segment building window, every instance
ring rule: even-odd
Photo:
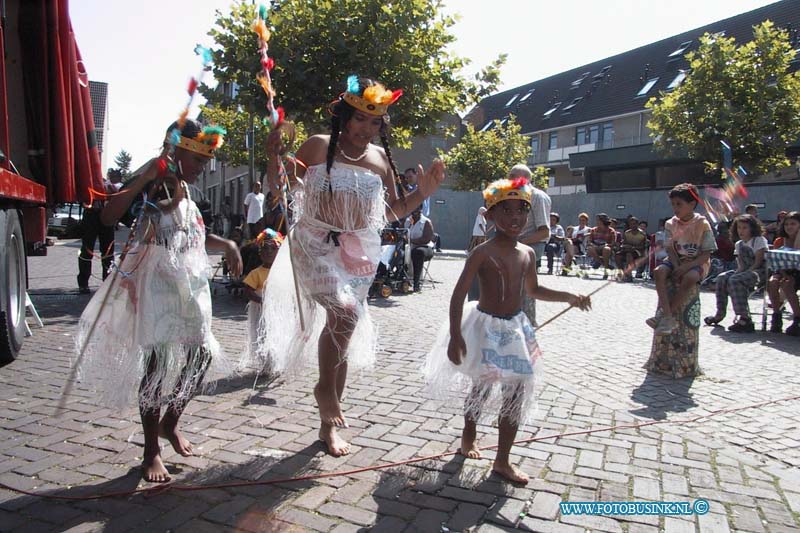
[[[216,171],[216,158],[212,158],[209,165],[209,169],[212,173]]]
[[[692,41],[686,41],[688,42],[681,43],[679,47],[674,51],[667,56],[670,58],[678,58],[683,56],[685,52],[689,47],[692,43]]]
[[[670,83],[667,88],[669,90],[673,90],[679,86],[683,82],[687,75],[687,72],[684,70],[680,70],[673,80]]]
[[[535,89],[530,89],[526,94],[521,97],[518,103],[520,103],[524,102],[532,96],[535,91]]]
[[[647,95],[647,94],[659,80],[659,77],[655,77],[647,80],[647,81],[637,94],[636,97],[642,97]]]
[[[519,97],[519,93],[515,93],[511,98],[505,105],[505,107],[508,107],[512,105],[517,99]]]
[[[538,135],[533,135],[535,136],[532,136],[530,145],[531,147],[531,152],[534,157],[536,156],[536,155],[539,151],[539,143],[540,143]]]
[[[644,168],[601,170],[599,173],[601,191],[620,190],[651,189],[651,177],[650,168],[644,166]]]
[[[548,118],[560,107],[561,103],[562,102],[555,102],[551,108],[543,114],[543,118],[547,119]]]
[[[558,133],[554,131],[549,133],[549,138],[548,149],[552,150],[557,148],[558,146]]]
[[[601,125],[600,136],[601,148],[609,148],[613,146],[614,140],[614,129],[613,122],[606,122]]]
[[[570,104],[563,108],[563,112],[566,112],[574,108],[583,98],[584,97],[576,97]]]

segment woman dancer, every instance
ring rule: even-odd
[[[406,216],[436,190],[444,177],[444,165],[436,160],[426,173],[420,165],[418,187],[412,192],[398,196],[398,172],[390,151],[388,107],[401,96],[402,91],[389,91],[373,80],[349,76],[346,90],[331,105],[331,133],[312,136],[296,151],[297,169],[304,185],[295,189],[292,207],[295,222],[289,234],[289,245],[281,248],[264,290],[270,296],[263,303],[259,351],[262,357],[271,357],[276,371],[290,374],[316,358],[319,366],[319,380],[313,390],[320,410],[321,428],[319,436],[333,456],[349,454],[349,445],[336,431],[336,427],[348,427],[340,406],[349,367],[362,368],[375,362],[376,331],[367,311],[366,296],[376,273],[380,251],[379,231],[386,223]],[[278,158],[282,150],[280,129],[270,136],[267,146],[270,157],[268,178],[270,191],[281,191],[283,177],[278,172]],[[371,143],[380,137],[383,149]]]

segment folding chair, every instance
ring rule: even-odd
[[[435,256],[435,251],[430,259],[426,259],[423,263],[423,270],[422,274],[420,278],[420,285],[428,283],[434,288],[436,288],[436,284],[440,282],[433,279],[433,278],[429,271],[432,261]]]

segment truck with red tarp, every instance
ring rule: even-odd
[[[88,80],[69,17],[68,0],[0,0],[0,365],[12,361],[19,352],[24,337],[27,281],[27,255],[46,255],[45,243],[47,228],[46,207],[65,202],[90,203],[90,189],[103,190],[102,174],[91,105]]]

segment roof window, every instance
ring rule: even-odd
[[[637,94],[636,97],[642,97],[646,95],[653,87],[659,80],[659,77],[655,77],[647,80],[647,81]]]
[[[680,70],[675,77],[670,83],[667,87],[668,90],[672,90],[676,88],[683,82],[687,75],[687,70]]]
[[[560,107],[561,103],[562,102],[555,102],[551,108],[543,114],[543,118],[548,118]]]
[[[505,105],[505,107],[509,107],[510,106],[516,101],[519,96],[519,93],[517,93],[513,95]]]
[[[576,97],[570,104],[563,108],[564,112],[568,111],[574,108],[583,98],[584,97]]]
[[[531,97],[535,91],[535,89],[530,89],[526,94],[521,97],[518,103],[521,103],[525,101]]]
[[[678,48],[668,55],[668,58],[675,58],[682,57],[686,51],[692,43],[692,41],[688,41],[680,44]]]

